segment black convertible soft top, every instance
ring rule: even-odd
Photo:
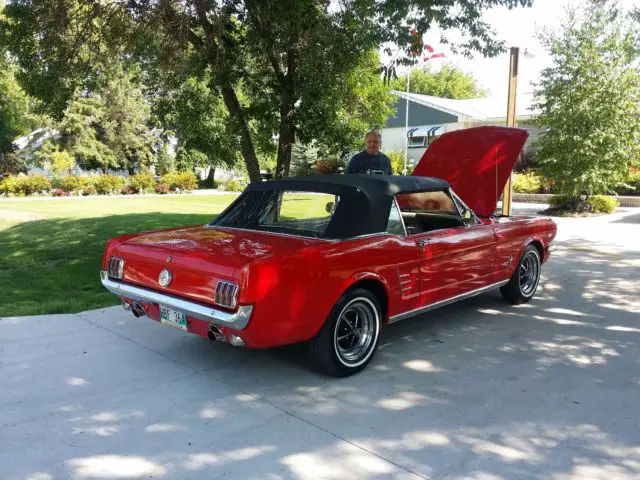
[[[339,202],[323,236],[327,238],[346,238],[382,232],[386,229],[391,205],[396,194],[405,193],[446,190],[450,185],[445,181],[434,177],[353,174],[342,175],[310,175],[249,184],[241,196],[224,211],[213,224],[224,225],[226,215],[238,205],[243,197],[251,196],[253,192],[263,192],[296,191],[332,194],[339,197]]]

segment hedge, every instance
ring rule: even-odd
[[[174,172],[163,175],[157,182],[149,172],[144,172],[126,178],[111,175],[89,176],[80,176],[68,175],[60,177],[56,177],[51,181],[42,175],[26,175],[9,176],[0,181],[0,195],[15,197],[35,195],[67,196],[74,195],[101,195],[153,193],[186,192],[196,189],[198,185],[197,178],[193,172]]]

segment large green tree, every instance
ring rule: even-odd
[[[554,179],[559,192],[572,196],[574,209],[579,206],[581,196],[608,193],[615,184],[621,181],[638,158],[640,151],[640,74],[635,58],[632,31],[626,17],[622,15],[615,3],[608,1],[590,1],[582,10],[569,10],[559,33],[545,32],[539,37],[551,53],[552,65],[543,71],[535,92],[536,106],[542,111],[536,121],[539,127],[546,129],[537,142],[539,149],[538,157],[542,170],[547,177]]]
[[[106,171],[109,168],[126,168],[130,171],[137,169],[148,170],[155,160],[154,147],[158,140],[150,131],[150,107],[141,90],[136,69],[127,69],[120,61],[102,65],[104,72],[93,91],[76,93],[63,113],[59,126],[62,137],[62,145],[75,156],[77,162],[85,168],[100,168]]]
[[[33,100],[24,92],[15,78],[15,66],[10,63],[0,51],[0,168],[4,170],[3,165],[5,156],[13,150],[13,141],[19,136],[28,133],[35,125],[35,118],[32,114],[32,108]]]
[[[164,70],[172,81],[210,70],[209,88],[221,95],[233,134],[237,138],[251,180],[259,180],[257,145],[262,139],[276,137],[278,142],[276,176],[286,175],[289,169],[292,144],[307,131],[324,130],[340,109],[315,108],[336,91],[325,87],[345,80],[371,50],[385,44],[396,44],[402,49],[412,47],[414,40],[410,28],[422,35],[436,23],[444,30],[462,30],[464,41],[452,45],[454,53],[494,55],[504,48],[481,17],[482,10],[498,5],[529,6],[533,0],[485,0],[478,2],[463,0],[349,0],[337,3],[325,0],[132,0],[125,2],[97,2],[86,0],[11,0],[7,9],[9,34],[6,40],[28,74],[24,79],[32,92],[53,91],[52,100],[58,104],[73,91],[73,87],[91,76],[90,62],[108,49],[129,50],[144,63]],[[392,73],[396,64],[386,65],[385,75]],[[412,59],[403,56],[395,61],[408,64]]]
[[[429,95],[443,98],[458,99],[465,99],[482,97],[486,96],[486,91],[481,88],[476,80],[472,75],[461,70],[453,65],[445,64],[439,70],[434,72],[430,70],[414,69],[411,72],[409,82],[409,89],[410,93]],[[404,75],[399,77],[391,83],[391,87],[396,90],[402,91],[406,91],[407,77],[408,76]]]
[[[0,172],[20,170],[23,166],[13,158],[8,156],[14,149],[13,141],[19,136],[27,133],[36,127],[39,119],[33,112],[36,102],[22,88],[15,77],[18,72],[16,64],[9,56],[4,48],[0,44]],[[0,0],[0,23],[6,20],[4,13],[4,1]]]

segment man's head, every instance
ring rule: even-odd
[[[375,131],[371,131],[366,134],[365,140],[365,147],[367,152],[371,155],[376,155],[379,153],[381,144],[381,136],[379,132]]]

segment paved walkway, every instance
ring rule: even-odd
[[[638,479],[640,470],[640,210],[625,209],[607,218],[560,219],[559,250],[543,269],[543,287],[531,303],[517,307],[509,306],[494,292],[386,328],[379,354],[365,373],[339,381],[314,374],[300,363],[295,349],[252,351],[214,344],[145,319],[137,319],[118,307],[75,314],[0,319],[0,478],[21,480],[142,478],[335,479],[355,478],[440,479]]]

